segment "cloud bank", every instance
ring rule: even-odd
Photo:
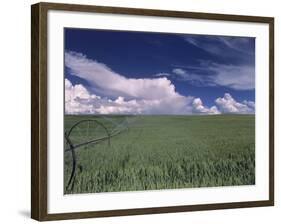
[[[193,97],[178,96],[174,97],[172,96],[167,98],[151,99],[140,99],[139,97],[136,99],[130,99],[126,100],[123,96],[119,96],[113,100],[106,97],[103,97],[91,94],[82,84],[74,85],[67,79],[65,79],[65,112],[68,114],[190,114],[192,111],[192,105]]]
[[[65,66],[69,69],[71,74],[88,81],[92,89],[88,89],[81,84],[73,84],[67,79],[65,79],[65,110],[66,114],[209,114],[232,113],[254,113],[255,107],[254,102],[246,101],[240,103],[234,100],[228,93],[222,98],[215,99],[215,105],[210,108],[204,105],[201,99],[190,96],[184,96],[175,91],[175,87],[172,83],[166,76],[156,75],[152,78],[144,78],[140,79],[132,78],[127,78],[113,71],[106,65],[94,60],[88,59],[85,55],[74,52],[65,52]],[[178,70],[172,72],[177,73],[184,75],[184,71]]]

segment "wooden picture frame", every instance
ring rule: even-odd
[[[150,214],[163,213],[212,210],[221,209],[272,206],[274,205],[274,18],[269,17],[230,15],[176,11],[170,11],[130,8],[107,7],[101,6],[80,5],[49,3],[39,3],[31,6],[31,26],[32,30],[31,35],[32,42],[31,49],[31,75],[32,79],[31,86],[31,109],[32,127],[31,132],[32,136],[31,147],[31,187],[31,218],[41,221],[67,219],[74,219],[102,217]],[[181,18],[205,20],[250,23],[267,24],[269,28],[269,68],[269,145],[269,150],[268,196],[267,200],[244,201],[238,202],[214,203],[187,205],[155,207],[120,209],[96,211],[67,212],[63,213],[49,213],[48,210],[48,109],[48,63],[48,57],[47,53],[48,47],[48,13],[50,10],[57,11],[61,11],[91,13],[95,13],[142,16],[173,18]]]

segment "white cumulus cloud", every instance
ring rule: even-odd
[[[246,114],[250,114],[255,113],[255,103],[251,101],[244,101],[241,103],[237,102],[229,93],[225,93],[224,97],[215,99],[215,102],[217,106],[222,113],[233,113]]]
[[[65,79],[65,112],[68,114],[90,113],[95,113],[95,111],[92,105],[93,105],[95,101],[97,102],[101,100],[101,98],[100,97],[93,94],[90,94],[86,88],[82,85],[80,84],[76,85],[72,85],[72,83],[67,79]]]
[[[220,112],[217,108],[216,106],[211,106],[213,107],[209,108],[203,105],[202,100],[199,98],[195,98],[193,101],[192,105],[193,107],[193,113],[198,114],[220,114]]]
[[[84,55],[80,53],[72,52],[65,52],[65,64],[70,70],[72,74],[81,78],[85,79],[94,86],[96,87],[96,91],[100,91],[102,93],[106,93],[106,95],[114,97],[118,97],[118,96],[135,98],[148,99],[175,98],[181,96],[175,91],[175,87],[170,80],[165,77],[153,78],[154,79],[145,78],[139,79],[131,78],[127,78],[113,71],[106,65],[93,60],[89,59]]]

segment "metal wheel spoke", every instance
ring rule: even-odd
[[[128,128],[128,122],[127,118],[120,122],[114,121],[114,119],[107,118],[103,117],[105,122],[101,122],[100,120],[90,119],[81,120],[76,123],[70,128],[68,132],[65,133],[65,143],[70,147],[64,151],[66,152],[70,151],[72,159],[72,167],[70,176],[67,183],[66,189],[72,191],[74,187],[76,175],[77,158],[76,151],[77,149],[86,147],[87,148],[90,144],[95,145],[107,141],[110,146],[110,139],[115,136],[119,134]]]

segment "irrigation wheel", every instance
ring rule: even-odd
[[[110,133],[105,125],[97,120],[91,119],[86,119],[78,122],[73,125],[68,132],[69,133],[65,133],[66,151],[65,149],[66,152],[70,151],[71,152],[72,160],[72,170],[67,184],[66,189],[71,190],[73,190],[74,184],[75,175],[77,164],[77,158],[75,150],[78,148],[83,147],[89,147],[89,145],[93,145],[103,141],[107,141],[110,146]]]

